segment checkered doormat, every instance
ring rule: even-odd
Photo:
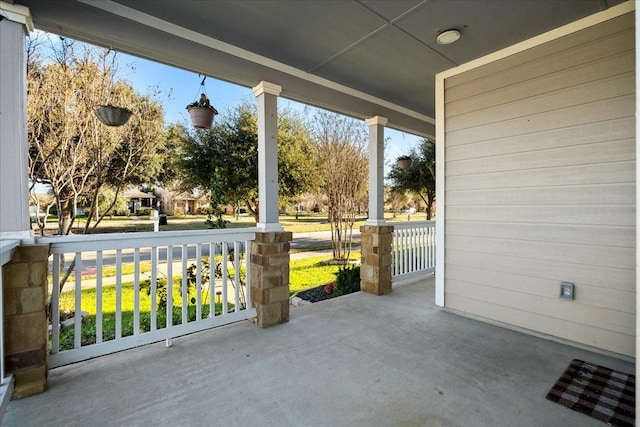
[[[619,372],[603,367],[591,364],[575,358],[545,397],[550,400],[582,413],[603,421],[613,426],[633,426],[635,418],[635,376]]]

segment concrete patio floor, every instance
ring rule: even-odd
[[[627,372],[634,372],[634,363],[453,315],[433,305],[433,278],[395,286],[392,294],[381,297],[359,293],[293,309],[289,323],[261,331],[248,321],[176,339],[170,349],[159,343],[49,371],[49,389],[42,394],[11,402],[2,422],[2,426],[333,426],[605,426],[601,422],[546,400],[544,396],[574,357]]]

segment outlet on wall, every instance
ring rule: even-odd
[[[574,298],[574,284],[570,282],[563,281],[560,285],[560,298],[568,299],[573,300]]]

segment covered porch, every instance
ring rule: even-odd
[[[162,342],[51,370],[46,393],[11,402],[3,420],[3,426],[71,425],[172,425],[317,426],[414,426],[487,425],[498,426],[574,426],[603,425],[599,421],[544,399],[546,394],[573,358],[633,373],[634,363],[448,313],[434,305],[434,278],[394,284],[394,292],[380,297],[361,292],[292,310],[287,326],[260,330],[247,321],[176,339],[169,349]]]
[[[257,307],[271,323],[289,322],[286,326],[260,330],[244,322],[176,339],[173,347],[156,344],[50,371],[47,393],[12,402],[3,421],[8,425],[196,423],[246,425],[594,425],[599,423],[547,401],[543,397],[573,357],[632,373],[636,351],[637,207],[637,145],[633,107],[636,103],[635,3],[629,1],[529,2],[527,7],[511,9],[498,2],[475,13],[478,2],[319,2],[278,3],[280,14],[259,2],[215,2],[208,13],[191,9],[193,20],[174,10],[180,2],[152,2],[71,0],[57,4],[40,0],[0,2],[7,17],[0,22],[3,62],[0,131],[4,160],[0,169],[3,202],[0,206],[0,235],[26,247],[34,241],[28,227],[23,64],[25,28],[32,28],[30,7],[36,27],[253,87],[259,113],[260,244],[254,265],[267,267],[273,254],[282,267],[277,286],[286,288],[289,239],[278,221],[275,128],[279,96],[364,119],[370,134],[369,229],[369,272],[362,276],[362,289],[382,296],[358,294],[290,311],[286,300],[271,301],[266,280],[256,280],[256,292],[273,307]],[[382,210],[384,129],[389,127],[437,140],[438,217],[436,283],[426,274],[415,284],[391,287],[389,245],[393,228],[385,223]],[[434,42],[437,32],[459,26],[467,43],[444,47]],[[575,298],[561,300],[558,287],[564,281],[577,284]],[[284,49],[300,28],[309,29],[297,52]],[[619,354],[613,359],[587,350],[587,346]],[[485,323],[458,317],[454,313],[485,318]],[[337,40],[326,37],[328,28],[339,28]],[[538,330],[540,338],[510,330]],[[263,22],[277,17],[296,26]],[[577,86],[573,73],[589,78]],[[493,41],[484,35],[509,35]]]

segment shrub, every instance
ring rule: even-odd
[[[197,211],[198,215],[209,215],[213,214],[213,208],[210,206],[201,206],[203,207],[199,207]]]
[[[151,213],[152,208],[141,208],[136,211],[136,216],[149,216]]]
[[[351,265],[353,266],[346,266],[340,267],[336,275],[335,290],[338,295],[344,295],[359,291],[360,289],[360,266]]]

